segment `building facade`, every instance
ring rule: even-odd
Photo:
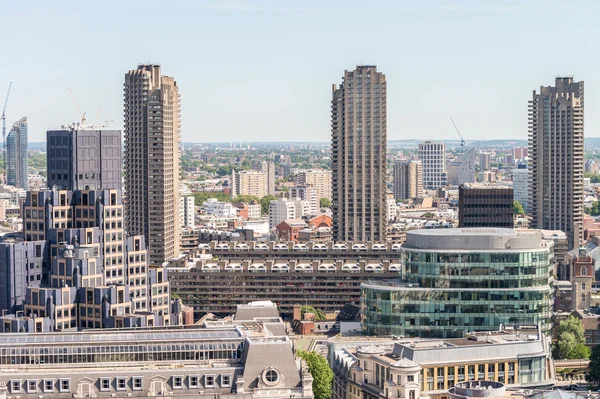
[[[263,161],[261,165],[261,171],[266,175],[267,181],[267,195],[276,195],[275,188],[276,173],[275,170],[275,163],[271,161]]]
[[[423,186],[425,190],[434,190],[440,187],[446,186],[448,183],[448,174],[446,168],[446,147],[444,143],[428,141],[419,144],[418,150],[419,152],[419,158],[422,162],[423,174]]]
[[[195,217],[194,196],[180,196],[179,200],[180,202],[179,210],[180,216],[180,224],[181,228],[189,228],[193,229],[195,226]]]
[[[7,184],[19,188],[28,189],[28,127],[27,118],[25,117],[14,123],[6,138],[6,162]]]
[[[531,211],[529,192],[529,183],[530,179],[529,170],[526,164],[518,164],[517,168],[512,170],[513,191],[514,195],[514,200],[518,201],[522,204],[524,209],[526,213],[530,213]]]
[[[124,94],[125,160],[126,215],[126,231],[131,235],[145,235],[149,250],[150,264],[159,265],[178,255],[180,231],[179,220],[179,153],[180,131],[180,97],[178,87],[173,77],[163,76],[159,65],[140,65],[137,69],[131,70],[125,75]]]
[[[583,238],[583,204],[584,102],[584,82],[574,82],[573,77],[557,77],[554,86],[541,87],[539,92],[534,91],[533,98],[529,103],[529,151],[531,174],[530,195],[533,220],[531,224],[534,228],[564,231],[568,235],[570,248],[578,248]]]
[[[320,209],[320,199],[317,194],[317,190],[312,186],[295,186],[289,188],[289,197],[293,199],[297,199],[309,201],[309,210],[310,214],[317,214]]]
[[[499,330],[482,334],[472,333],[467,335],[467,339],[427,340],[412,340],[402,339],[359,342],[341,339],[330,342],[329,347],[330,352],[329,363],[334,372],[333,399],[378,398],[382,399],[431,397],[437,399],[453,398],[447,392],[469,381],[481,382],[490,381],[506,385],[508,389],[547,388],[556,382],[555,370],[551,354],[551,338],[546,336],[534,326],[514,326],[506,325]],[[472,397],[484,397],[490,390],[482,394]]]
[[[347,303],[359,304],[362,282],[387,280],[400,277],[400,244],[309,242],[224,242],[220,241],[200,245],[202,254],[190,254],[169,262],[169,277],[172,289],[186,305],[194,307],[196,316],[200,317],[207,313],[222,315],[232,314],[236,305],[250,301],[272,300],[276,302],[284,319],[291,317],[294,304],[308,304],[328,314],[340,309]]]
[[[240,195],[254,196],[260,198],[268,195],[268,177],[266,173],[255,171],[232,171],[232,182],[231,186],[232,194],[232,199]]]
[[[448,174],[448,184],[457,186],[462,184],[475,182],[475,170],[477,155],[477,150],[471,147],[450,162],[447,168]]]
[[[395,162],[393,170],[393,188],[394,198],[397,200],[416,198],[423,196],[423,175],[422,162],[415,160],[403,160]]]
[[[459,186],[459,227],[489,227],[510,228],[514,227],[514,203],[513,189],[509,187],[480,184],[463,184]]]
[[[385,284],[365,283],[362,287],[362,310],[365,332],[370,335],[392,335],[427,338],[441,338],[462,337],[467,331],[493,331],[501,324],[540,325],[544,331],[550,331],[552,311],[552,293],[550,285],[553,267],[552,260],[552,242],[544,240],[541,232],[532,230],[521,231],[510,229],[468,228],[460,229],[409,230],[403,249],[403,273],[400,281]]]
[[[482,171],[486,171],[491,169],[491,153],[487,152],[481,152],[479,155],[479,162],[480,168]]]
[[[47,186],[52,189],[74,190],[121,189],[122,183],[121,132],[114,130],[98,130],[88,129],[80,125],[72,125],[63,130],[53,130],[47,131]]]
[[[298,185],[312,187],[316,190],[317,200],[323,198],[332,199],[332,172],[324,169],[311,169],[309,170],[305,170],[298,173]]]
[[[254,317],[250,319],[239,319],[236,314],[236,321],[207,323],[203,326],[191,326],[187,328],[141,328],[97,331],[25,334],[0,334],[0,395],[30,399],[46,396],[54,398],[73,398],[96,397],[102,398],[125,397],[146,398],[172,396],[203,398],[225,397],[258,398],[282,398],[313,399],[312,378],[305,363],[296,358],[291,342],[285,332],[285,326],[278,317]]]
[[[331,111],[332,119],[332,166],[333,174],[332,183],[333,197],[332,206],[334,222],[333,235],[335,241],[385,241],[387,232],[387,218],[385,208],[386,195],[387,153],[387,96],[385,75],[377,70],[376,66],[359,66],[353,71],[346,71],[341,86],[334,85]]]

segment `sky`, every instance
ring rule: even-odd
[[[341,83],[343,72],[361,64],[375,64],[386,76],[388,87],[388,139],[458,139],[449,117],[453,118],[466,140],[527,138],[527,102],[536,88],[553,85],[555,76],[570,76],[585,81],[585,137],[600,136],[600,1],[546,1],[440,0],[436,1],[272,0],[186,0],[18,1],[0,0],[0,18],[3,32],[0,47],[0,99],[4,99],[10,80],[13,84],[6,113],[8,128],[23,115],[29,118],[29,141],[45,141],[45,131],[81,119],[69,92],[69,88],[89,123],[100,124],[109,119],[112,128],[123,129],[123,85],[125,73],[143,63],[161,63],[163,75],[174,76],[180,88],[182,107],[182,138],[184,142],[248,141],[330,141],[331,85]]]

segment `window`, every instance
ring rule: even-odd
[[[139,391],[137,390],[142,390],[143,386],[142,377],[133,377],[133,390]]]
[[[45,393],[52,393],[53,391],[53,380],[51,379],[45,379],[43,382],[43,389]]]
[[[108,378],[101,378],[100,381],[100,390],[104,392],[109,391],[110,391],[110,379]]]
[[[182,389],[183,387],[183,377],[181,376],[173,376],[173,389]]]
[[[214,388],[215,375],[208,375],[206,376],[205,377],[205,387],[208,388]]]
[[[198,388],[198,383],[199,379],[198,376],[189,376],[189,388]]]
[[[263,375],[263,379],[265,383],[269,385],[273,385],[277,383],[279,379],[279,374],[277,370],[270,368],[269,368],[264,371]]]
[[[118,377],[120,378],[117,378],[117,390],[121,391],[126,390],[126,378],[122,377]]]
[[[60,379],[60,383],[59,387],[60,392],[64,393],[65,392],[70,392],[70,379]]]
[[[414,375],[408,375],[407,377],[407,381],[410,382],[414,382]]]
[[[222,375],[221,378],[221,386],[224,387],[230,387],[231,383],[231,376],[229,375]]]
[[[11,380],[10,386],[11,390],[11,393],[20,393],[21,391],[21,380]]]
[[[27,380],[27,393],[36,393],[37,391],[37,386],[38,380]]]

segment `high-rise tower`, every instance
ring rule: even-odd
[[[584,82],[574,82],[572,77],[556,77],[555,86],[541,87],[539,93],[533,91],[533,99],[529,101],[529,149],[531,176],[530,194],[533,217],[532,227],[541,229],[560,230],[566,233],[570,248],[576,248],[580,245],[583,234],[582,228],[583,214],[583,176],[584,168],[583,161],[584,139]]]
[[[376,66],[359,66],[353,71],[345,71],[342,84],[333,86],[332,111],[332,150],[333,238],[338,241],[385,241],[387,225],[386,208],[386,177],[387,135],[386,82],[385,75],[377,71]]]
[[[125,174],[127,229],[129,235],[145,234],[148,246],[151,265],[159,265],[177,255],[179,250],[179,202],[178,198],[179,178],[180,101],[178,87],[173,77],[161,76],[160,65],[141,65],[135,70],[131,70],[125,75],[124,94],[125,165]]]
[[[7,136],[6,142],[7,148],[7,166],[7,184],[28,190],[28,129],[27,118],[25,117],[13,124],[13,126]]]

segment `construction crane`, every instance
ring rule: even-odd
[[[465,140],[464,140],[462,135],[456,125],[451,116],[450,118],[452,123],[461,140],[460,146],[463,147],[465,146]]]
[[[12,82],[10,82],[3,109],[1,118],[2,120],[2,130],[3,148],[4,174],[4,183],[6,183],[7,172],[6,157],[6,118],[5,113],[10,93],[12,85]]]
[[[75,105],[76,106],[81,118],[81,124],[82,126],[85,125],[86,117],[86,113],[84,112],[82,113],[78,104],[71,89],[70,88],[68,89],[71,95],[73,101]]]

